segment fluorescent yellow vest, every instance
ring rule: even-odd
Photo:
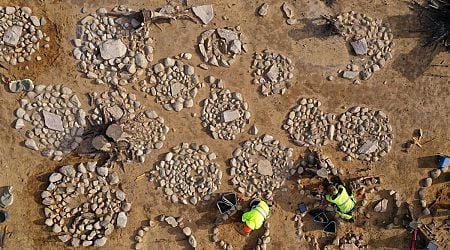
[[[340,192],[340,194],[333,200],[331,195],[326,195],[326,200],[336,205],[339,214],[342,216],[341,213],[345,213],[344,214],[349,212],[355,207],[356,203],[353,197],[348,195],[348,194],[344,186],[340,185],[338,187],[338,192]],[[350,214],[348,219],[352,217]]]
[[[242,215],[242,222],[246,223],[247,226],[253,230],[255,230],[261,228],[265,220],[268,216],[270,211],[268,206],[267,203],[261,200],[258,205],[254,208],[247,212]]]

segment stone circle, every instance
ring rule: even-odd
[[[82,18],[76,26],[76,37],[73,41],[74,49],[72,53],[74,58],[79,61],[78,65],[78,69],[86,78],[90,79],[97,84],[109,84],[114,86],[127,84],[137,82],[137,77],[145,75],[148,65],[153,59],[153,40],[150,36],[150,33],[146,26],[131,15],[136,12],[123,6],[118,6],[109,11],[104,8],[97,9],[96,13],[92,13]]]
[[[199,36],[198,41],[198,48],[202,57],[203,62],[213,66],[217,66],[229,67],[235,61],[237,56],[247,52],[247,47],[245,41],[244,35],[240,31],[240,26],[236,27],[226,27],[214,29],[206,30]]]
[[[172,58],[164,58],[161,62],[154,65],[152,70],[149,71],[150,77],[149,82],[151,86],[145,80],[140,82],[141,92],[149,93],[153,96],[156,96],[156,102],[161,104],[163,108],[170,111],[172,110],[177,112],[182,110],[184,108],[191,108],[194,104],[194,99],[201,85],[195,73],[195,67],[183,62],[179,56]],[[183,53],[184,59],[188,53]]]
[[[195,206],[206,196],[216,191],[219,187],[221,183],[222,173],[218,164],[213,161],[217,158],[215,153],[211,152],[207,145],[199,145],[195,143],[183,143],[178,146],[172,148],[169,152],[165,154],[164,159],[160,161],[156,164],[154,170],[150,171],[152,181],[155,181],[158,186],[164,191],[164,196],[172,202],[186,204],[190,203]]]
[[[243,142],[241,147],[234,150],[231,158],[229,162],[230,167],[231,183],[239,192],[249,197],[256,197],[261,198],[264,194],[265,199],[271,199],[273,195],[273,191],[280,188],[284,183],[285,179],[292,175],[291,169],[295,170],[292,158],[293,149],[282,146],[279,141],[274,139],[273,136],[265,134],[259,137]]]
[[[25,135],[26,139],[24,143],[25,147],[33,150],[40,151],[43,156],[50,157],[56,161],[60,161],[64,155],[69,154],[78,147],[83,140],[82,136],[86,127],[85,112],[81,107],[81,103],[78,98],[69,87],[61,85],[39,85],[35,86],[30,79],[15,81],[19,86],[27,86],[26,95],[19,102],[20,107],[13,112],[16,118],[14,124],[14,128],[18,129],[27,128]]]
[[[352,61],[352,63],[348,64],[346,69],[342,71],[342,76],[347,79],[353,79],[359,77],[363,80],[367,80],[376,72],[385,66],[387,61],[391,60],[393,58],[392,51],[395,45],[393,41],[393,34],[389,26],[380,19],[374,19],[364,14],[352,12],[340,13],[334,19],[334,25],[342,36],[348,41],[350,41],[350,45],[358,58]]]
[[[283,125],[283,129],[289,134],[292,141],[299,146],[319,146],[327,144],[334,139],[335,124],[335,115],[329,113],[327,114],[320,110],[321,106],[321,102],[315,99],[309,98],[301,98],[297,105],[292,108],[288,115],[288,116]]]
[[[238,92],[233,92],[230,90],[222,87],[218,87],[220,80],[212,79],[214,77],[209,77],[208,80],[214,80],[210,82],[211,88],[209,98],[204,100],[202,104],[203,107],[201,113],[202,126],[209,131],[214,139],[232,140],[235,139],[238,134],[244,131],[245,124],[249,123],[250,113],[248,110],[248,103],[243,100],[243,96]]]
[[[259,53],[255,53],[252,63],[251,68],[254,69],[253,76],[254,78],[252,83],[259,86],[260,93],[264,96],[268,96],[274,94],[279,94],[283,95],[287,89],[291,87],[293,83],[292,82],[294,75],[293,73],[294,69],[291,59],[281,54],[276,53],[269,50],[265,50]]]
[[[44,17],[39,18],[39,17],[32,15],[32,11],[29,7],[11,6],[0,7],[0,21],[2,24],[0,27],[0,62],[5,62],[11,65],[16,65],[23,62],[32,60],[32,55],[40,49],[40,45],[44,43],[43,48],[49,48],[50,37],[46,35],[46,33],[42,31],[42,27],[48,22]],[[40,60],[41,57],[37,56],[35,60]]]
[[[45,223],[56,234],[58,239],[74,247],[85,246],[94,246],[99,247],[106,244],[107,236],[111,234],[115,228],[124,228],[127,223],[127,217],[126,213],[130,210],[132,204],[127,202],[125,193],[118,188],[119,180],[117,173],[109,171],[106,165],[98,166],[96,162],[90,162],[86,163],[80,163],[76,166],[70,165],[63,166],[49,176],[49,186],[41,193],[42,203],[44,205]]]
[[[96,126],[101,125],[105,125],[111,123],[118,123],[116,122],[132,119],[137,111],[142,109],[142,106],[133,93],[127,93],[126,89],[122,87],[118,87],[114,89],[104,92],[100,94],[93,92],[89,94],[90,98],[90,104],[95,107],[90,113],[90,115],[88,119],[91,125]]]
[[[367,161],[377,161],[388,153],[391,149],[393,138],[392,128],[390,124],[387,115],[381,110],[377,111],[364,107],[356,106],[343,113],[338,118],[338,122],[336,125],[336,141],[338,141],[338,148],[352,158]]]

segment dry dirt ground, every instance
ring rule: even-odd
[[[215,18],[207,27],[233,26],[240,25],[248,40],[250,52],[240,57],[230,68],[211,68],[207,71],[196,69],[201,78],[208,75],[223,79],[227,87],[242,93],[250,105],[251,119],[261,133],[270,133],[284,144],[294,148],[294,157],[299,157],[306,150],[289,142],[287,134],[281,129],[281,124],[289,110],[300,97],[317,97],[323,104],[324,110],[338,113],[354,105],[362,105],[386,111],[390,119],[395,137],[391,152],[379,162],[368,164],[357,161],[343,162],[344,154],[336,150],[336,145],[327,145],[323,149],[336,165],[345,170],[344,179],[357,176],[359,169],[371,167],[371,174],[382,176],[383,189],[397,191],[419,211],[417,193],[419,182],[430,171],[431,163],[420,164],[420,158],[439,152],[450,152],[450,87],[448,77],[434,77],[429,75],[436,74],[450,76],[450,69],[443,67],[431,67],[430,64],[450,63],[449,54],[440,51],[433,53],[422,48],[414,17],[406,2],[395,0],[339,0],[330,9],[320,0],[289,0],[302,20],[299,24],[288,26],[280,10],[282,1],[270,0],[265,1],[209,0],[214,4]],[[194,230],[199,242],[199,249],[218,249],[209,240],[212,222],[216,212],[214,205],[202,203],[198,207],[177,205],[167,202],[153,184],[145,180],[135,181],[136,177],[150,170],[159,157],[170,148],[182,142],[204,143],[217,153],[222,170],[227,171],[227,161],[239,143],[252,137],[246,133],[240,134],[235,141],[215,141],[201,128],[199,117],[192,117],[191,113],[200,114],[199,102],[207,96],[208,88],[201,88],[194,107],[177,113],[164,111],[154,100],[128,87],[148,107],[154,109],[165,118],[167,125],[171,128],[163,148],[148,156],[145,163],[128,165],[121,175],[124,190],[133,204],[126,229],[114,230],[104,249],[131,249],[133,235],[143,220],[162,214],[185,217],[186,224]],[[21,95],[9,93],[3,86],[0,90],[0,163],[1,171],[0,186],[11,185],[15,187],[15,202],[9,209],[12,218],[6,223],[12,234],[6,241],[6,249],[66,249],[64,245],[53,238],[43,223],[43,212],[39,196],[46,177],[60,165],[80,161],[77,157],[69,157],[58,163],[44,158],[20,145],[25,132],[12,129],[13,117],[12,112],[17,106]],[[51,50],[40,50],[44,61],[24,63],[1,72],[12,78],[20,79],[27,77],[40,84],[64,84],[76,91],[87,110],[87,90],[105,91],[108,86],[93,86],[76,71],[75,61],[71,55],[75,24],[83,15],[80,10],[84,5],[90,13],[101,7],[111,7],[118,3],[137,8],[155,9],[166,3],[162,0],[144,1],[140,0],[98,1],[69,0],[11,1],[0,0],[1,6],[13,5],[30,6],[35,13],[45,16],[49,21],[44,30],[52,37]],[[391,24],[397,45],[394,50],[394,57],[385,68],[358,86],[340,78],[327,82],[326,77],[349,63],[349,51],[341,37],[322,37],[309,23],[324,14],[330,14],[351,10],[360,12],[385,20]],[[295,85],[283,96],[262,97],[251,83],[250,65],[252,53],[268,48],[288,55],[295,63]],[[298,194],[294,179],[287,182],[288,192],[277,192],[275,199],[275,209],[270,219],[272,240],[268,249],[310,249],[308,243],[296,239],[292,218],[298,202],[306,199]],[[195,50],[196,38],[206,28],[188,21],[177,21],[170,24],[162,24],[160,29],[153,27],[153,36],[155,40],[155,60],[185,52],[194,53],[193,64],[198,65],[201,61]],[[362,229],[361,224],[364,218],[357,218],[356,224],[339,226],[338,236],[351,229],[362,233],[372,249],[409,249],[410,233],[398,226],[391,230],[382,230],[392,216],[393,205],[391,203],[387,212],[383,214],[372,213],[369,229]],[[144,241],[145,249],[188,249],[189,245],[180,232],[164,227],[159,227],[146,235]],[[258,233],[247,239],[239,235],[232,224],[221,226],[221,238],[232,243],[235,249],[251,249]],[[409,139],[416,128],[423,128],[425,140],[435,139],[421,148],[415,147],[408,153],[401,152],[402,144]],[[256,8],[264,2],[270,3],[269,14],[262,18],[255,15]],[[232,187],[228,184],[229,175],[224,175],[220,191],[231,191]],[[307,233],[321,236],[320,229],[308,224],[304,227]],[[321,246],[332,242],[333,237],[320,238]],[[196,5],[208,2],[188,0],[189,4]],[[441,183],[431,187],[435,192],[445,184]],[[433,192],[429,192],[428,201],[432,202]]]

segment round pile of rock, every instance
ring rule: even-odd
[[[49,185],[41,194],[45,217],[45,224],[56,234],[58,239],[74,247],[85,246],[83,247],[92,246],[100,247],[105,245],[107,240],[107,236],[111,234],[115,228],[124,228],[127,223],[127,217],[126,213],[131,209],[131,203],[126,202],[126,194],[117,187],[120,181],[117,174],[111,171],[105,166],[97,166],[97,162],[79,163],[76,167],[71,165],[67,165],[60,168],[49,176]]]
[[[45,34],[41,29],[48,21],[43,17],[40,18],[36,16],[32,15],[32,10],[28,7],[8,6],[6,7],[0,7],[0,21],[2,25],[0,27],[0,62],[6,62],[12,65],[32,60],[32,55],[40,49],[40,45],[44,42],[43,48],[49,48],[50,37]],[[37,56],[36,59],[38,61],[42,60],[41,56]]]
[[[62,160],[63,156],[68,154],[75,150],[83,140],[82,137],[86,126],[85,113],[78,98],[70,88],[60,85],[40,85],[34,86],[33,82],[29,79],[13,81],[9,83],[9,90],[12,92],[26,92],[26,95],[19,101],[20,107],[14,111],[16,119],[13,125],[15,129],[20,129],[24,128],[28,129],[25,134],[26,139],[24,145],[31,150],[41,151],[42,156],[49,157],[56,161]]]
[[[112,123],[116,123],[122,121],[134,118],[137,111],[142,109],[142,106],[133,93],[127,93],[126,89],[122,87],[118,87],[112,90],[106,91],[100,94],[95,92],[89,93],[90,101],[90,105],[95,107],[91,111],[88,119],[91,125],[96,126],[100,126]]]
[[[279,141],[274,139],[271,135],[266,134],[259,137],[243,142],[241,147],[234,150],[232,154],[233,158],[230,159],[230,174],[232,177],[231,183],[239,192],[249,197],[259,198],[272,199],[274,190],[279,188],[283,185],[286,178],[292,175],[296,172],[292,158],[293,153],[293,149],[282,146]]]
[[[177,218],[170,216],[165,215],[161,215],[160,214],[159,219],[161,223],[165,223],[173,228],[179,228],[187,238],[189,243],[192,248],[197,248],[197,241],[190,227],[184,226],[184,218],[182,217],[177,217]],[[149,231],[151,228],[155,227],[155,222],[151,220],[148,220],[145,224],[140,227],[135,236],[134,239],[136,242],[134,246],[134,249],[138,250],[143,249],[143,241],[145,233]]]
[[[213,161],[217,158],[216,153],[210,152],[208,145],[199,145],[195,143],[183,143],[178,146],[171,148],[170,152],[166,153],[165,157],[155,165],[155,169],[150,172],[152,178],[163,191],[165,196],[174,203],[177,203],[197,205],[202,198],[216,191],[219,187],[221,183],[222,173],[218,164]]]
[[[335,115],[330,113],[327,114],[320,110],[321,102],[315,99],[309,98],[302,98],[298,103],[298,105],[294,106],[289,113],[288,116],[283,125],[283,129],[288,132],[292,141],[299,146],[319,146],[327,144],[334,139],[335,127]]]
[[[206,79],[211,85],[211,89],[209,98],[204,100],[202,104],[203,106],[201,113],[202,126],[209,131],[214,139],[232,140],[243,131],[245,124],[249,123],[250,113],[248,110],[248,103],[244,101],[241,93],[232,91],[228,89],[218,87],[220,81],[222,81],[210,76]]]
[[[353,158],[365,161],[377,161],[391,150],[393,139],[392,129],[387,116],[383,111],[379,110],[378,111],[372,110],[366,107],[355,106],[340,115],[336,127],[336,139],[338,142],[338,148],[348,155],[347,160],[351,160]]]
[[[214,66],[218,66],[229,67],[235,60],[236,56],[247,52],[247,48],[245,44],[245,40],[244,35],[240,32],[240,27],[238,26],[236,27],[228,27],[206,30],[199,36],[198,47],[203,60],[206,63]]]
[[[263,96],[268,96],[274,94],[280,94],[282,95],[286,92],[287,88],[291,87],[292,85],[294,67],[292,65],[292,60],[285,56],[268,50],[265,50],[259,53],[255,53],[252,63],[251,68],[254,69],[253,75],[254,77],[253,84],[258,85],[260,92]]]
[[[394,46],[393,37],[394,37],[389,26],[380,19],[374,19],[361,13],[356,13],[354,11],[338,14],[334,19],[334,24],[342,36],[347,40],[349,40],[354,52],[358,56],[364,56],[364,59],[361,59],[352,60],[352,63],[348,65],[346,70],[342,71],[342,77],[348,79],[354,79],[359,77],[363,80],[367,80],[376,72],[385,66],[387,61],[393,58],[392,51]]]
[[[146,110],[148,111],[138,113],[131,118],[130,119],[109,125],[106,130],[104,135],[99,135],[93,138],[92,145],[95,149],[115,154],[117,157],[117,161],[138,161],[144,164],[146,155],[150,154],[152,150],[162,148],[166,135],[169,131],[168,127],[164,125],[164,119],[158,115],[154,110]]]
[[[109,11],[104,8],[100,8],[94,13],[88,15],[81,19],[76,27],[76,37],[73,41],[74,46],[73,55],[75,59],[80,61],[77,66],[80,72],[97,84],[125,85],[136,82],[138,77],[145,74],[149,61],[153,61],[153,48],[151,45],[153,41],[147,28],[134,14],[133,10],[122,6],[118,6]]]
[[[141,92],[149,93],[153,96],[156,96],[156,102],[161,103],[164,109],[171,111],[180,111],[184,108],[189,108],[194,106],[194,99],[197,94],[198,90],[201,85],[198,78],[195,74],[195,68],[189,64],[185,64],[181,59],[182,58],[178,56],[174,58],[165,58],[161,62],[154,65],[152,70],[149,71],[150,77],[150,83],[152,87],[145,81],[141,81]],[[191,58],[192,55],[188,53],[183,53],[182,55],[184,59]]]

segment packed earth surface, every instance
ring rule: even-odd
[[[0,0],[0,171],[0,207],[9,213],[9,219],[0,225],[1,249],[68,249],[93,246],[108,249],[347,249],[354,247],[374,249],[409,249],[412,232],[401,225],[401,216],[410,203],[416,219],[429,227],[440,249],[449,249],[449,172],[437,170],[432,156],[438,153],[450,154],[450,56],[444,49],[424,47],[416,15],[409,7],[409,1],[385,0],[263,0],[212,0],[154,1],[132,0],[111,1],[103,0]],[[325,235],[321,226],[297,211],[300,201],[312,210],[320,201],[313,192],[322,177],[338,176],[358,192],[354,223],[338,222],[336,235]],[[223,192],[236,192],[244,209],[254,197],[270,200],[273,207],[266,225],[248,236],[241,236],[239,218],[231,217],[217,225],[219,212],[215,203]],[[148,9],[154,17],[145,31],[137,19],[120,17],[129,9]],[[323,15],[345,29],[333,33]],[[435,209],[434,202],[440,195],[447,209]],[[159,16],[154,13],[174,14],[174,20]],[[416,145],[412,138],[420,128],[421,135]],[[131,36],[126,29],[135,29]]]

